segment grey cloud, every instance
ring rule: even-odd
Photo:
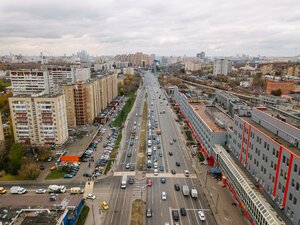
[[[194,54],[202,49],[211,55],[233,55],[241,52],[255,54],[274,54],[279,55],[283,54],[292,55],[296,51],[290,50],[300,45],[299,13],[300,7],[297,0],[287,0],[283,2],[279,0],[229,0],[225,1],[217,0],[206,1],[202,0],[191,0],[187,1],[177,0],[100,0],[45,0],[41,1],[31,0],[0,0],[0,53],[5,54],[9,52],[19,52],[25,54],[36,54],[43,50],[51,49],[53,54],[58,55],[65,53],[69,54],[80,49],[86,49],[92,54],[111,54],[140,51],[159,54]]]

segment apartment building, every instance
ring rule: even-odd
[[[257,107],[252,109],[251,117],[243,117],[235,116],[233,129],[228,133],[229,139],[229,147],[233,155],[238,159],[240,163],[251,175],[264,190],[282,210],[292,223],[296,225],[300,224],[300,216],[299,212],[300,202],[300,129],[296,127],[299,122],[290,118],[282,117],[277,111],[271,110],[265,107]]]
[[[215,76],[218,75],[223,74],[221,75],[226,75],[231,72],[232,68],[232,61],[230,59],[226,58],[218,58],[220,59],[215,59],[214,64],[213,73]]]
[[[40,94],[35,96],[27,95],[22,95],[11,97],[9,98],[10,114],[11,114],[14,137],[15,141],[30,145],[34,145],[38,146],[43,145],[62,145],[68,138],[67,119],[65,97],[64,95],[48,95]]]
[[[117,74],[112,74],[114,75],[103,76],[96,79],[90,80],[83,82],[78,82],[75,84],[69,85],[65,85],[63,88],[64,93],[66,96],[66,106],[68,110],[67,115],[68,127],[75,127],[79,125],[92,124],[94,120],[94,118],[100,114],[101,110],[105,109],[112,100],[117,97]]]
[[[10,77],[12,85],[13,94],[15,95],[24,94],[35,94],[43,92],[45,94],[56,93],[53,77],[47,70],[39,70],[33,69],[35,70],[22,70],[10,71]]]

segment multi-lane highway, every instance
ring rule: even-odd
[[[110,206],[111,210],[108,211],[105,216],[104,224],[118,225],[121,224],[130,224],[130,216],[131,204],[136,195],[141,196],[139,185],[145,184],[142,178],[140,181],[136,174],[136,166],[138,146],[139,146],[140,134],[144,101],[144,90],[145,89],[141,88],[137,90],[136,102],[127,120],[127,123],[125,134],[122,138],[124,139],[125,143],[119,151],[120,155],[116,163],[118,163],[116,172],[114,171],[116,176],[113,178],[114,182],[112,183],[111,190]],[[127,187],[125,189],[121,189],[121,182],[122,174],[130,175],[135,178],[135,184],[127,184]],[[130,134],[133,129],[136,131],[136,135]],[[131,167],[125,167],[128,163]],[[129,168],[132,167],[133,169]]]
[[[166,223],[175,224],[172,215],[172,210],[178,210],[179,214],[179,224],[195,225],[199,224],[216,224],[213,218],[209,208],[204,198],[197,178],[192,169],[185,147],[169,105],[167,97],[161,88],[154,74],[147,72],[144,76],[143,87],[138,90],[136,103],[128,119],[128,123],[126,129],[125,144],[119,153],[120,153],[117,169],[111,188],[110,209],[106,214],[104,224],[118,225],[121,224],[130,224],[130,211],[132,201],[137,198],[142,198],[145,202],[145,209],[150,208],[153,216],[145,218],[145,224],[164,224]],[[144,97],[147,92],[148,113],[147,111],[147,140],[145,154],[151,149],[151,154],[147,158],[145,175],[137,171],[136,165],[133,172],[126,168],[126,164],[136,164],[142,118]],[[191,198],[191,196],[184,196],[181,190],[177,192],[174,187],[175,184],[179,184],[182,190],[182,185],[187,185],[190,189],[195,188],[198,192],[198,198]],[[123,174],[135,176],[135,184],[127,184],[127,189],[121,189],[121,178]],[[199,209],[205,213],[206,221],[201,221],[198,214]],[[133,137],[130,131],[135,127],[138,138]],[[180,208],[185,208],[186,212],[186,217],[180,214]],[[157,164],[157,169],[158,175],[154,175],[154,164]],[[191,174],[188,178],[184,174],[184,170],[188,170]],[[166,192],[167,200],[162,200],[162,192]],[[152,179],[152,186],[147,185],[147,179]],[[156,129],[161,129],[161,134],[157,136]],[[165,178],[166,183],[161,183],[161,178]],[[176,174],[172,174],[170,170],[175,170]],[[151,147],[147,145],[150,139]],[[127,154],[131,152],[131,157]]]
[[[176,124],[169,106],[167,96],[165,96],[164,92],[160,87],[157,80],[153,74],[147,73],[145,76],[144,82],[145,88],[148,94],[148,100],[150,115],[150,123],[154,125],[156,120],[161,131],[160,140],[162,148],[152,152],[152,162],[156,157],[158,160],[158,166],[163,165],[165,171],[159,171],[158,177],[153,174],[153,168],[147,170],[147,176],[153,180],[153,186],[147,188],[147,196],[146,207],[152,209],[153,215],[152,217],[146,219],[146,224],[164,224],[167,222],[174,224],[171,211],[175,209],[179,211],[180,208],[185,208],[187,212],[187,216],[180,216],[179,220],[180,224],[188,224],[192,225],[201,224],[215,224],[208,206],[207,207],[206,201],[201,193],[201,189],[195,174],[191,173],[190,177],[185,177],[183,174],[184,169],[193,172],[186,151],[184,151],[184,144],[180,137],[179,131]],[[198,199],[193,199],[189,196],[184,196],[182,191],[176,191],[173,184],[179,184],[182,189],[182,185],[188,185],[190,189],[193,188],[197,189],[198,193]],[[198,214],[198,210],[203,210],[206,217],[206,221],[200,221]],[[167,200],[162,200],[161,194],[164,190],[167,194]],[[166,183],[164,184],[160,182],[161,177],[166,178]],[[170,173],[173,168],[177,172],[175,174]],[[169,155],[169,151],[173,153],[173,155]],[[161,152],[162,157],[159,157]]]

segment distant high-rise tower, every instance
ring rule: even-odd
[[[232,61],[230,59],[226,58],[218,58],[220,59],[215,59],[214,64],[214,69],[213,74],[216,75],[223,74],[221,75],[226,75],[231,72],[232,66]]]
[[[203,52],[197,53],[196,57],[202,59],[206,58],[205,57],[205,52],[201,51]]]

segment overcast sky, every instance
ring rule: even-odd
[[[113,55],[119,53],[133,53],[139,51],[161,55],[194,55],[198,52],[204,51],[211,56],[225,56],[241,54],[276,56],[292,56],[300,53],[300,0],[147,0],[0,0],[0,54],[19,53],[27,55],[38,55],[41,51],[48,55],[55,55],[70,54],[85,49],[92,55]]]

